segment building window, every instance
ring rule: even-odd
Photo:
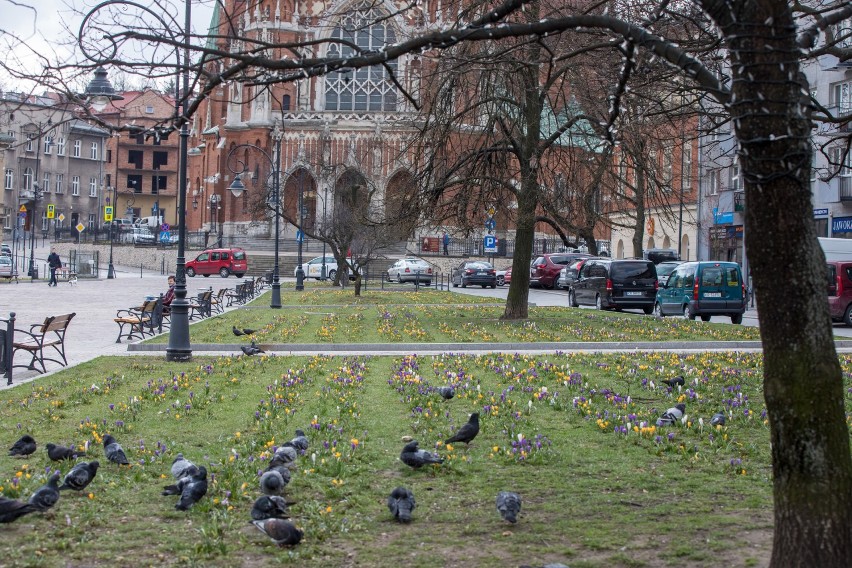
[[[2,227],[7,230],[11,230],[12,208],[5,207],[0,210],[2,214]]]
[[[65,141],[64,137],[60,137],[57,141],[57,155],[60,156],[64,156],[65,154]]]
[[[32,185],[34,180],[33,171],[31,168],[25,168],[23,173],[22,186],[23,190],[28,191],[32,190]]]
[[[73,150],[72,157],[78,158],[81,157],[81,141],[79,140],[75,140],[73,146]]]
[[[32,137],[28,136],[25,149],[28,152],[32,152],[34,148],[33,139]]]
[[[137,150],[128,150],[128,163],[134,165],[135,169],[142,169],[143,165],[144,155],[143,151]]]
[[[665,145],[662,150],[662,181],[664,185],[663,190],[666,191],[670,191],[673,180],[674,166],[674,145]]]
[[[80,176],[73,176],[72,179],[71,196],[80,196]]]
[[[719,170],[708,170],[706,174],[706,195],[717,195],[719,191]]]
[[[89,213],[88,217],[88,221],[87,223],[88,229],[92,230],[95,228],[96,224],[96,214],[92,213]]]
[[[731,166],[730,171],[730,189],[734,191],[739,191],[743,189],[740,168],[738,162],[734,162]]]
[[[399,63],[395,60],[386,63],[387,68],[380,65],[342,72],[335,71],[326,76],[325,85],[325,110],[348,111],[397,111],[397,94],[395,88],[389,79],[389,71],[395,75]],[[365,2],[359,8],[345,15],[331,34],[331,41],[338,39],[345,40],[358,46],[362,50],[381,50],[388,44],[396,43],[395,32],[386,14],[381,10]],[[347,45],[330,43],[327,52],[328,57],[347,57],[355,55],[355,50]],[[363,22],[375,22],[366,27]]]
[[[154,112],[154,108],[152,105],[148,105],[145,109],[145,113],[149,114],[153,114]]]
[[[168,165],[168,152],[158,151],[153,152],[153,170],[159,170]]]
[[[43,178],[43,182],[41,188],[43,193],[49,193],[50,191],[50,173],[46,172],[45,171]]]
[[[97,178],[93,177],[90,178],[89,195],[91,197],[97,197],[98,193],[97,188]]]
[[[152,176],[151,192],[153,195],[157,195],[162,191],[167,189],[167,176]]]
[[[55,193],[58,194],[62,194],[63,192],[63,179],[64,175],[62,174],[56,174],[55,185]]]
[[[5,169],[5,190],[12,190],[14,187],[14,170],[9,168]]]
[[[51,153],[51,148],[53,144],[53,137],[51,136],[46,136],[44,139],[44,154],[46,155],[50,155]]]
[[[46,210],[42,210],[41,225],[41,230],[46,233],[49,229],[49,221],[47,217],[47,213]]]
[[[90,156],[92,160],[97,160],[99,155],[99,145],[97,141],[91,143],[91,147]]]
[[[127,175],[127,186],[129,190],[136,194],[142,194],[142,175]]]
[[[832,85],[830,91],[830,106],[834,107],[838,115],[849,114],[852,110],[852,82],[845,82]]]
[[[685,142],[682,147],[682,188],[686,191],[691,189],[691,185],[692,177],[691,179],[692,167],[692,145],[687,141],[683,141]]]

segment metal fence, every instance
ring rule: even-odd
[[[98,251],[81,251],[72,249],[70,252],[70,270],[76,273],[79,278],[95,278],[98,276],[99,264],[99,256]]]

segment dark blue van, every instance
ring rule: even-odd
[[[740,324],[746,309],[746,299],[745,286],[739,265],[733,262],[711,261],[687,262],[680,265],[671,273],[665,286],[661,286],[657,293],[654,312],[657,316],[678,315],[691,319],[698,316],[704,321],[709,321],[712,315],[729,316],[733,324]]]

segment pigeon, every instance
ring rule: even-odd
[[[685,386],[685,379],[681,376],[677,376],[672,379],[667,379],[660,381],[672,388],[676,386]]]
[[[303,531],[296,528],[294,524],[287,520],[276,518],[268,518],[270,519],[256,520],[251,521],[257,528],[272,539],[278,546],[291,545],[295,545],[299,543],[303,536]]]
[[[472,413],[470,416],[469,421],[465,424],[451,437],[443,443],[448,444],[455,442],[463,442],[468,445],[477,435],[479,431],[479,413]]]
[[[501,491],[497,494],[496,501],[496,506],[503,519],[511,523],[517,523],[517,516],[521,508],[521,498],[517,493],[505,491]]]
[[[189,481],[183,485],[179,502],[175,505],[175,509],[183,511],[187,510],[200,500],[207,492],[208,488],[207,475],[207,469],[202,465],[193,476],[189,477]]]
[[[177,457],[174,460],[171,467],[171,475],[177,480],[196,474],[198,471],[198,467],[190,461],[185,459],[182,453],[178,453]]]
[[[241,330],[236,327],[237,326],[232,326],[232,331],[235,336],[242,336],[246,334]]]
[[[719,411],[712,416],[709,423],[713,426],[719,425],[723,427],[726,423],[726,415],[724,411]]]
[[[282,497],[274,495],[265,495],[260,497],[255,501],[251,510],[251,518],[254,520],[262,520],[272,518],[289,518],[287,501]]]
[[[442,386],[437,388],[437,391],[445,401],[453,398],[455,394],[455,389],[451,386]]]
[[[77,464],[67,473],[59,490],[71,489],[77,491],[82,491],[91,483],[95,476],[99,467],[99,461],[94,461],[90,462],[81,462]]]
[[[245,355],[250,356],[256,355],[261,353],[265,353],[264,349],[259,348],[253,340],[250,346],[241,346],[240,349]]]
[[[105,450],[105,454],[108,460],[119,465],[129,465],[129,462],[122,448],[111,435],[108,434],[103,437],[103,443]]]
[[[47,483],[34,492],[28,501],[37,511],[46,511],[54,506],[58,502],[59,498],[58,483],[60,476],[60,472],[54,472],[49,479]]]
[[[441,464],[444,460],[440,457],[425,450],[418,449],[418,442],[414,440],[405,445],[400,456],[400,460],[407,465],[416,469],[427,464]]]
[[[403,487],[398,487],[393,490],[388,499],[387,503],[388,507],[394,518],[403,523],[409,523],[411,520],[411,514],[416,506],[415,498],[411,491]]]
[[[263,472],[260,478],[260,491],[266,495],[278,495],[282,494],[286,486],[290,480],[290,473],[288,469],[284,467],[273,467]],[[286,479],[284,473],[281,472],[286,472]]]
[[[656,423],[657,426],[670,426],[676,424],[683,417],[685,410],[685,404],[678,404],[663,413]]]
[[[52,443],[46,444],[46,448],[49,458],[53,461],[59,461],[69,459],[74,459],[78,456],[78,452],[72,448],[56,445]]]
[[[9,449],[8,456],[19,456],[26,457],[32,454],[36,451],[36,441],[31,435],[24,435]]]
[[[27,514],[37,510],[32,504],[19,501],[2,497],[0,497],[0,523],[10,523]]]
[[[309,446],[309,441],[305,434],[304,430],[298,429],[295,432],[296,436],[289,443],[295,448],[300,451],[306,451]]]
[[[283,466],[291,469],[297,467],[295,462],[298,456],[298,452],[291,442],[287,442],[276,450],[270,462],[270,466]]]
[[[243,334],[249,336],[253,335],[258,331],[254,329],[244,328],[243,327],[242,332]]]

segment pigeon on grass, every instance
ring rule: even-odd
[[[664,412],[656,422],[656,426],[670,426],[674,425],[682,419],[684,415],[686,407],[682,403],[676,405]]]
[[[251,510],[251,518],[254,520],[262,520],[272,518],[289,518],[288,507],[287,501],[282,497],[275,495],[265,495],[260,497],[255,501]]]
[[[300,451],[306,451],[309,446],[309,441],[305,434],[304,430],[298,429],[295,432],[296,436],[289,443],[295,448]]]
[[[75,465],[66,475],[63,481],[63,485],[59,487],[59,491],[69,489],[77,491],[81,491],[87,487],[93,480],[99,468],[99,461],[93,461],[91,462],[81,462]]]
[[[60,476],[60,472],[54,472],[51,476],[46,484],[42,486],[33,493],[28,502],[38,511],[46,511],[53,507],[58,502],[60,494],[58,488],[58,483]]]
[[[517,522],[517,517],[521,509],[521,498],[517,493],[506,491],[502,491],[497,494],[496,501],[496,506],[503,519],[513,524]]]
[[[190,461],[185,458],[182,453],[178,453],[175,459],[174,459],[170,470],[173,477],[177,480],[196,474],[198,471],[198,467]]]
[[[719,411],[712,416],[709,423],[713,426],[725,426],[727,417],[724,411]]]
[[[390,511],[394,518],[400,522],[405,523],[411,522],[411,516],[412,512],[416,506],[415,498],[412,492],[406,488],[402,487],[398,487],[393,490],[388,499],[387,504]]]
[[[31,504],[16,500],[0,497],[0,523],[10,523],[27,514],[38,510]]]
[[[278,467],[273,467],[263,472],[260,478],[260,491],[266,495],[281,495],[290,480],[290,472],[286,467],[280,466]]]
[[[677,376],[671,379],[662,380],[661,382],[667,385],[672,388],[676,386],[685,386],[685,379],[681,376]]]
[[[46,446],[48,457],[53,461],[58,461],[74,459],[79,455],[77,451],[71,448],[51,443],[46,444]]]
[[[10,456],[17,456],[26,457],[32,454],[36,451],[36,441],[31,435],[24,435],[10,447],[8,454]]]
[[[413,440],[405,445],[400,456],[400,460],[407,465],[416,469],[428,464],[441,464],[445,460],[437,455],[418,448],[419,443],[415,440]]]
[[[451,386],[439,386],[436,390],[444,400],[448,400],[453,398],[455,394],[455,389]]]
[[[444,441],[445,444],[449,444],[455,442],[464,442],[467,446],[476,437],[479,432],[479,413],[472,413],[470,416],[469,421],[465,424],[451,437]]]
[[[297,467],[296,462],[298,455],[297,449],[293,446],[291,442],[287,442],[276,450],[270,462],[270,466],[276,466],[274,467],[283,466],[292,469]]]
[[[248,356],[251,356],[263,353],[265,353],[265,351],[259,347],[257,345],[253,340],[249,346],[241,346],[240,348],[243,353]]]
[[[109,461],[121,465],[131,465],[127,458],[123,449],[118,443],[112,435],[106,434],[103,439],[103,443],[105,451],[105,455]]]
[[[267,519],[251,521],[258,529],[269,537],[277,546],[294,545],[299,544],[303,536],[303,532],[292,523],[286,520],[278,518],[269,518]]]
[[[205,467],[201,466],[195,474],[190,477],[188,482],[183,485],[179,502],[175,505],[175,509],[182,511],[186,511],[206,495],[208,488],[207,475],[207,471]]]

